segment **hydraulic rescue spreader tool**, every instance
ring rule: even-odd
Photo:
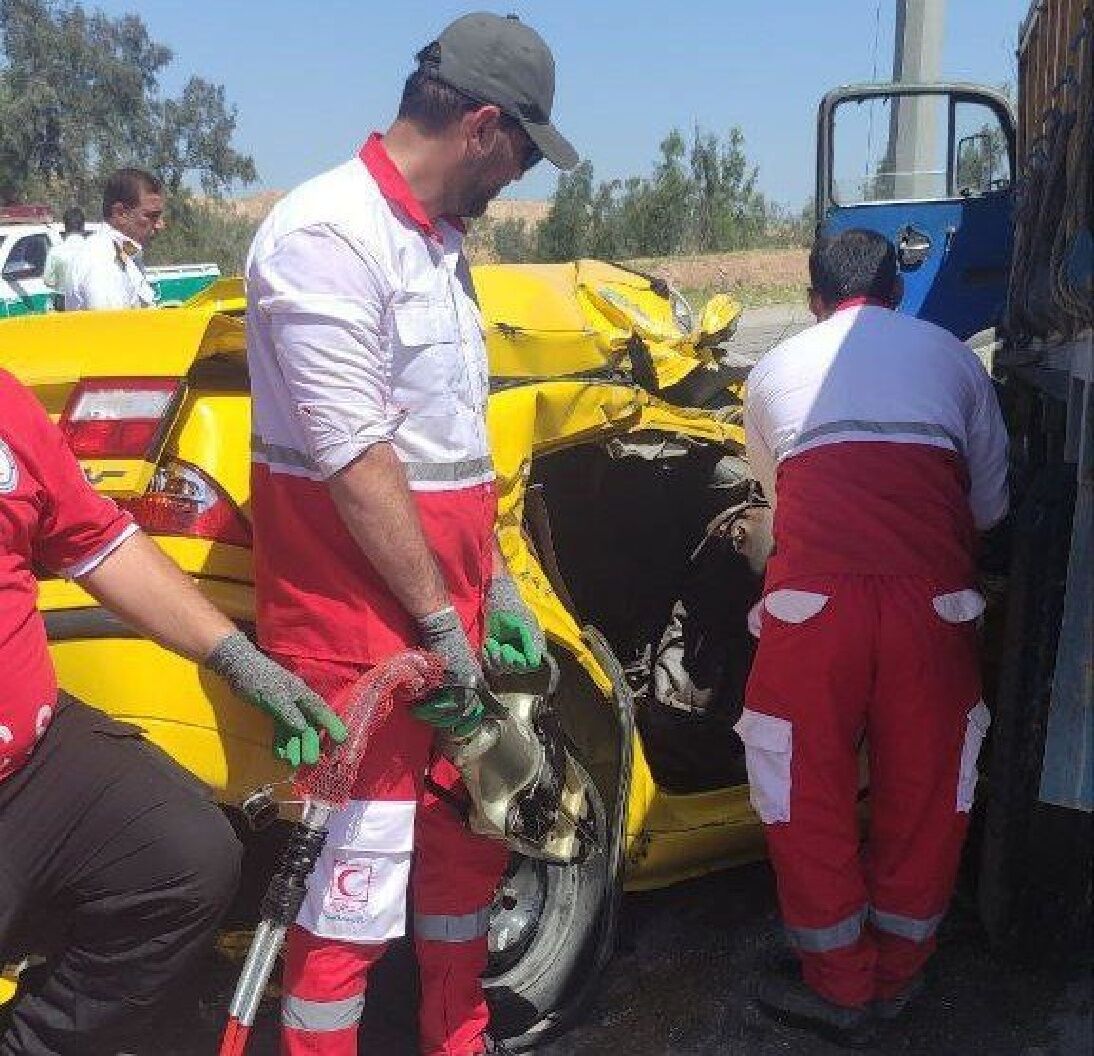
[[[596,835],[587,817],[589,778],[575,761],[558,716],[551,705],[560,677],[557,661],[546,651],[543,655],[547,685],[545,691],[496,694],[485,684],[473,690],[483,707],[481,720],[469,731],[439,730],[438,745],[460,772],[469,800],[465,811],[469,828],[478,834],[504,841],[519,854],[560,865],[580,860],[599,849]]]
[[[365,673],[353,688],[342,716],[349,733],[345,742],[320,759],[316,765],[300,768],[293,783],[304,804],[301,819],[295,826],[262,902],[262,919],[254,935],[231,1005],[219,1052],[220,1056],[243,1056],[262,995],[289,927],[296,919],[307,892],[307,883],[327,838],[326,824],[332,813],[347,803],[359,764],[372,735],[396,704],[407,705],[421,700],[442,686],[445,663],[434,655],[417,649],[397,654]]]

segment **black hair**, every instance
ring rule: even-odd
[[[418,69],[411,74],[405,83],[398,111],[398,118],[413,121],[423,132],[434,135],[443,131],[466,114],[476,110],[487,104],[451,86],[436,76],[440,55],[440,44],[434,41],[421,50],[416,57],[419,63]],[[500,121],[501,127],[508,129],[521,126],[514,118],[503,112]]]
[[[85,225],[85,215],[82,209],[76,206],[73,206],[65,210],[62,216],[63,227],[66,234],[73,234],[82,233]]]
[[[888,302],[894,297],[897,277],[896,250],[889,240],[875,231],[856,228],[817,238],[809,255],[809,271],[812,290],[826,306],[832,307],[849,298],[865,296]]]
[[[152,174],[142,169],[127,167],[115,171],[107,179],[103,193],[103,218],[109,221],[114,204],[121,204],[128,208],[133,208],[139,203],[142,192],[152,194],[161,194],[163,189],[162,182]]]
[[[408,78],[405,83],[398,113],[398,118],[413,121],[420,129],[428,134],[439,133],[466,114],[484,105],[444,82],[435,75],[440,59],[440,44],[435,41],[421,50],[416,56],[419,66]]]

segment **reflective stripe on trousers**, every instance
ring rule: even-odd
[[[415,914],[414,921],[415,938],[425,940],[441,942],[465,942],[482,937],[488,933],[491,907],[487,906],[466,915]]]
[[[922,943],[931,938],[935,933],[945,914],[944,912],[925,918],[919,918],[882,911],[871,906],[869,913],[871,924],[880,931],[914,942]]]
[[[830,926],[817,928],[795,927],[787,925],[785,929],[792,946],[804,952],[821,953],[853,945],[860,937],[868,909],[864,907],[848,917]]]
[[[285,1027],[312,1032],[327,1032],[345,1029],[356,1025],[360,1019],[365,1005],[365,994],[361,993],[344,999],[327,1001],[309,1000],[285,993],[282,999],[282,1022]]]
[[[849,946],[855,943],[861,934],[863,925],[868,916],[872,925],[880,931],[914,942],[924,943],[934,935],[945,914],[940,913],[927,918],[918,918],[881,911],[869,906],[829,927],[811,928],[786,926],[785,930],[792,946],[804,952],[821,953]]]

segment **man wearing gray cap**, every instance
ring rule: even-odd
[[[259,640],[338,710],[362,671],[409,647],[424,646],[446,659],[448,682],[459,689],[413,714],[397,707],[372,736],[347,807],[336,815],[301,914],[289,935],[283,989],[283,1051],[289,1055],[354,1056],[368,973],[390,939],[404,935],[406,891],[410,885],[421,983],[420,1044],[422,1053],[462,1056],[490,1051],[482,986],[491,900],[508,858],[504,844],[471,835],[451,802],[464,794],[455,769],[432,749],[434,725],[473,730],[483,711],[476,697],[484,656],[491,668],[528,671],[541,663],[543,635],[521,598],[493,539],[496,504],[485,417],[489,377],[481,321],[462,244],[461,217],[479,216],[500,191],[544,157],[562,169],[576,165],[577,154],[551,123],[555,62],[541,37],[514,18],[472,13],[455,21],[419,53],[393,125],[369,138],[358,157],[302,185],[280,201],[257,233],[247,264],[248,353],[253,393],[252,491]]]

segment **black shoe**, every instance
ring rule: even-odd
[[[886,1021],[894,1020],[902,1015],[910,1004],[914,1003],[924,992],[926,985],[924,976],[922,972],[912,978],[903,990],[898,994],[890,998],[874,1000],[870,1006],[870,1011],[876,1018]]]
[[[875,1040],[876,1031],[867,1009],[842,1006],[823,998],[801,981],[777,976],[769,976],[760,983],[755,996],[758,1007],[772,1019],[785,1025],[809,1031],[842,1047],[859,1049],[868,1046]]]

